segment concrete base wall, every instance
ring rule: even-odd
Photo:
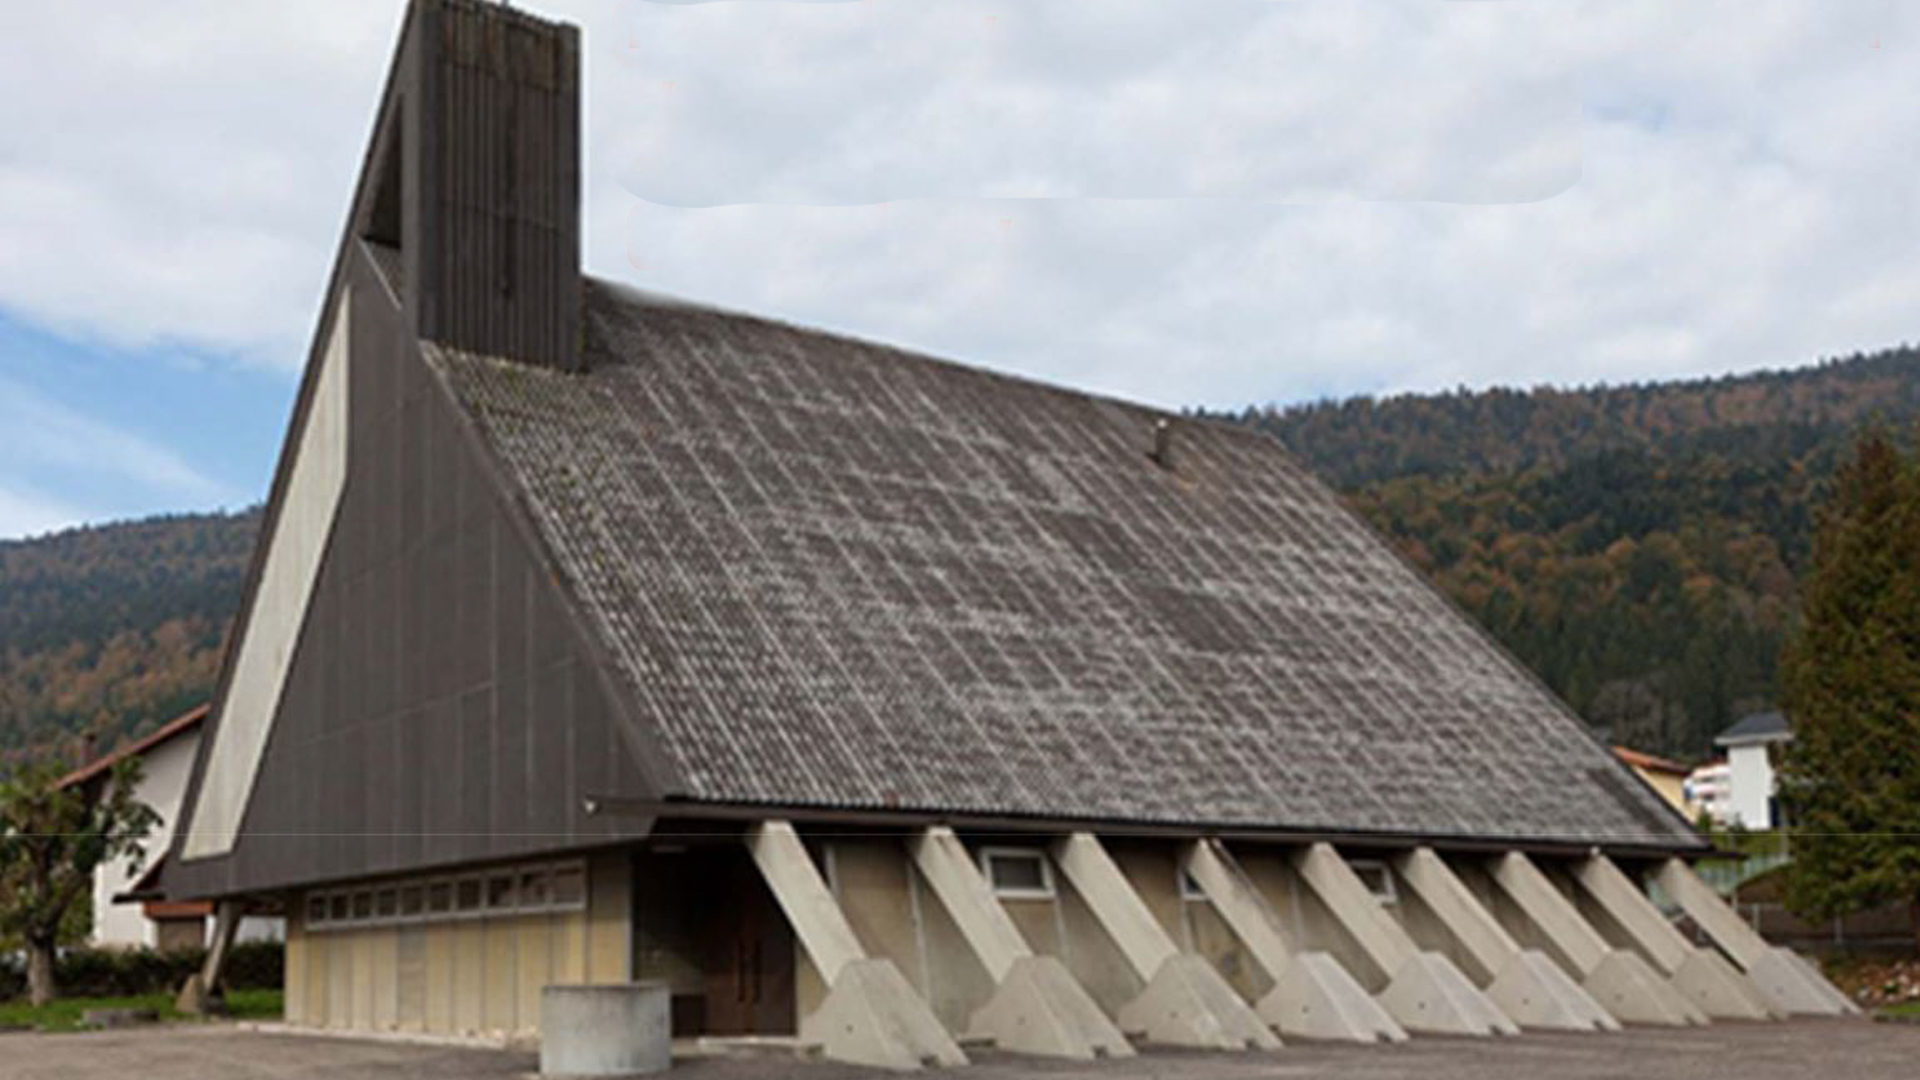
[[[305,898],[296,897],[287,922],[285,1017],[289,1024],[336,1030],[500,1038],[531,1038],[539,1033],[542,991],[547,985],[610,984],[629,981],[631,964],[629,937],[631,902],[629,865],[623,852],[589,860],[586,910],[316,931],[305,924]]]

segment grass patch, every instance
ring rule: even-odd
[[[1920,1018],[1920,1001],[1910,1001],[1892,1005],[1884,1006],[1878,1011],[1891,1016]]]
[[[157,1012],[163,1022],[192,1022],[201,1019],[180,1014],[174,1009],[172,995],[155,994],[134,997],[61,999],[38,1009],[22,1001],[0,1003],[0,1028],[27,1027],[49,1032],[68,1032],[80,1030],[80,1021],[85,1012],[94,1009],[151,1009]],[[235,990],[226,995],[232,1019],[245,1020],[274,1020],[281,1017],[283,1010],[283,993],[278,990]]]

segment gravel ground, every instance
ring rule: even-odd
[[[1423,1038],[1401,1046],[1369,1048],[1295,1043],[1276,1053],[1232,1055],[1153,1051],[1133,1060],[1089,1064],[1049,1062],[998,1054],[975,1054],[976,1065],[954,1074],[969,1080],[1246,1080],[1258,1077],[1336,1077],[1369,1080],[1793,1080],[1822,1076],[1837,1080],[1871,1080],[1920,1076],[1920,1026],[1834,1020],[1751,1025],[1722,1024],[1688,1031],[1637,1029],[1618,1035],[1535,1035],[1493,1041]],[[0,1078],[7,1080],[359,1080],[417,1080],[527,1076],[538,1065],[533,1055],[244,1032],[226,1027],[175,1027],[85,1035],[0,1035]],[[675,1080],[875,1080],[888,1074],[830,1064],[760,1058],[692,1061],[675,1068]]]

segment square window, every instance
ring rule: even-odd
[[[425,906],[425,887],[416,883],[400,887],[399,894],[399,915],[404,918],[417,918],[423,914]]]
[[[306,900],[306,924],[310,927],[328,922],[328,909],[327,898],[322,895],[314,894],[308,896]]]
[[[397,891],[389,888],[381,890],[375,894],[374,917],[382,919],[391,919],[397,917],[399,909]]]
[[[483,894],[482,881],[477,878],[466,878],[457,881],[455,903],[456,910],[463,913],[478,912],[482,906]]]
[[[1050,867],[1043,852],[1031,849],[1007,848],[985,848],[981,853],[983,869],[996,894],[1004,898],[1023,899],[1050,899],[1054,894]]]
[[[350,897],[344,893],[336,893],[328,896],[329,921],[336,923],[346,921],[351,916]]]
[[[517,906],[516,876],[511,873],[492,875],[486,880],[486,908],[490,911],[500,911],[511,910]]]
[[[1349,863],[1351,869],[1367,888],[1377,902],[1384,906],[1397,904],[1397,892],[1391,871],[1385,863],[1372,860],[1357,860]]]
[[[454,882],[443,879],[430,882],[426,887],[426,895],[427,909],[430,914],[445,914],[453,912]]]
[[[373,913],[373,894],[369,891],[362,890],[353,894],[351,918],[355,921],[364,921],[370,919]]]
[[[521,872],[519,884],[519,906],[525,909],[543,909],[551,905],[551,872],[546,870],[530,870]]]
[[[574,865],[560,868],[554,872],[552,889],[555,906],[572,908],[584,905],[586,897],[586,879],[584,867]]]

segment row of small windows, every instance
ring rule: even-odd
[[[367,886],[319,891],[307,895],[304,924],[310,930],[332,930],[417,922],[499,917],[584,910],[586,903],[586,870],[582,862],[504,868],[463,875],[424,878]]]
[[[995,895],[1003,899],[1026,900],[1047,900],[1056,896],[1051,863],[1043,849],[992,846],[979,849],[976,858]],[[830,844],[817,849],[816,858],[830,890],[839,893],[839,873],[835,847]]]
[[[989,847],[981,849],[979,856],[983,871],[997,896],[1007,899],[1051,899],[1055,893],[1051,866],[1044,852],[1034,849]],[[1383,905],[1394,905],[1398,899],[1393,876],[1385,863],[1369,860],[1354,860],[1349,865],[1376,900]],[[1183,900],[1206,901],[1207,895],[1190,874],[1182,872],[1180,876],[1180,893]]]

